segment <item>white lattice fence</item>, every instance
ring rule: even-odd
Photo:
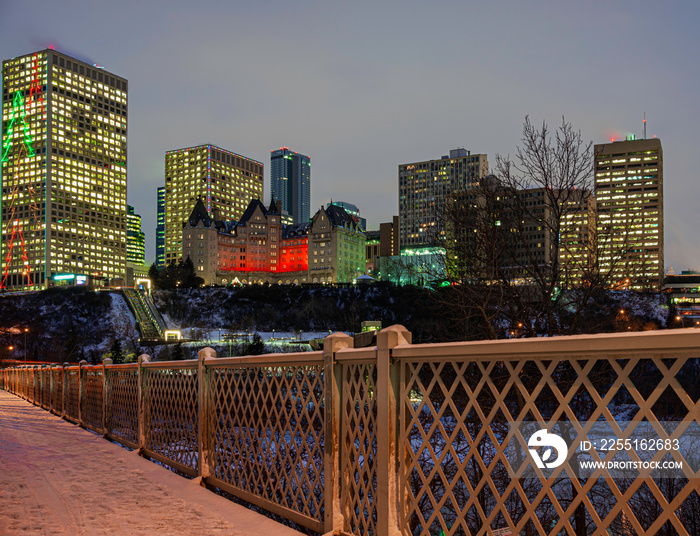
[[[103,366],[87,366],[82,368],[81,373],[85,375],[83,386],[81,415],[82,425],[99,433],[104,433],[103,424]]]
[[[45,366],[40,368],[41,394],[41,405],[44,409],[51,410],[51,369],[47,366]]]
[[[659,335],[650,337],[574,338],[486,346],[470,345],[400,349],[401,377],[401,458],[402,526],[405,533],[416,535],[487,534],[496,529],[510,529],[513,534],[694,534],[700,509],[698,462],[686,458],[686,477],[678,479],[631,478],[627,479],[579,478],[563,469],[551,478],[511,478],[508,446],[526,445],[528,438],[512,434],[509,421],[535,421],[545,425],[568,420],[584,439],[594,421],[604,421],[616,437],[629,437],[631,430],[620,429],[620,421],[684,421],[669,437],[676,438],[698,424],[700,350],[688,350],[688,343],[699,344],[700,334],[684,333],[685,341]],[[611,452],[608,459],[627,454]],[[424,357],[415,357],[423,349]]]
[[[148,363],[145,371],[146,407],[145,452],[150,456],[170,465],[186,474],[196,476],[198,468],[198,375],[196,362],[187,361],[177,365],[170,363]]]
[[[377,513],[376,509],[377,483],[377,448],[376,419],[377,415],[376,394],[377,371],[375,363],[347,363],[343,365],[343,392],[341,406],[343,425],[343,436],[341,460],[342,488],[341,498],[346,528],[350,533],[360,535],[377,535]]]
[[[547,477],[541,471],[515,478],[512,452],[527,451],[528,439],[512,423],[528,420],[544,428],[559,420],[568,422],[576,439],[585,438],[595,423],[604,423],[617,438],[630,438],[629,422],[679,422],[667,431],[657,426],[656,432],[671,439],[700,437],[700,332],[687,330],[624,335],[411,346],[409,333],[397,326],[380,332],[376,348],[352,349],[352,338],[336,334],[326,339],[324,353],[217,359],[211,349],[201,351],[199,361],[96,367],[63,368],[65,415],[125,443],[133,443],[144,454],[318,532],[351,533],[355,535],[448,535],[487,534],[500,530],[526,535],[633,534],[700,535],[700,455],[676,452],[667,455],[686,464],[684,475],[666,480],[654,477],[603,479],[601,471],[582,479],[563,465]],[[4,376],[2,381],[30,399],[46,403],[37,369],[23,368]],[[610,461],[621,453],[609,451],[600,457]]]
[[[77,423],[80,418],[80,403],[79,399],[80,393],[80,375],[78,367],[70,367],[65,369],[64,384],[65,393],[64,394],[66,407],[65,412],[65,416],[67,419]]]
[[[52,366],[50,369],[50,390],[51,388],[50,397],[51,401],[50,406],[52,411],[58,415],[62,415],[64,410],[63,406],[64,402],[64,385],[63,380],[64,368],[60,366]]]
[[[109,378],[109,417],[108,436],[121,443],[132,448],[138,448],[139,437],[138,386],[138,364],[133,365],[110,365],[106,367]]]
[[[324,515],[323,474],[324,430],[325,425],[323,360],[321,352],[302,356],[288,355],[282,360],[277,356],[243,359],[220,359],[206,366],[207,382],[208,432],[211,469],[209,483],[307,527],[321,531]]]

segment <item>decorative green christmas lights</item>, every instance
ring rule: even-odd
[[[16,91],[13,101],[13,106],[9,125],[5,134],[5,140],[3,146],[3,153],[0,162],[5,163],[8,159],[9,152],[12,145],[16,119],[20,118],[21,123],[24,135],[23,142],[28,151],[28,156],[35,156],[35,152],[33,148],[33,140],[28,131],[28,126],[26,120],[25,102],[21,91]]]

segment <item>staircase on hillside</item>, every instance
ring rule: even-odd
[[[166,327],[162,317],[155,307],[149,296],[140,289],[126,288],[122,288],[122,292],[137,321],[137,326],[141,334],[141,339],[150,341],[163,340]]]

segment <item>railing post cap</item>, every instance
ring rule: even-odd
[[[89,363],[85,360],[81,360],[79,363],[80,366],[85,365],[86,365]]]
[[[389,326],[381,330],[377,335],[377,342],[378,346],[388,346],[392,347],[404,344],[411,344],[412,340],[412,334],[403,325],[395,324],[396,325]]]
[[[141,354],[138,358],[138,364],[141,365],[142,363],[146,363],[150,362],[150,356],[147,354]]]
[[[354,348],[354,338],[343,332],[335,332],[324,338],[323,351],[327,354],[332,353],[344,348]]]
[[[103,364],[105,365],[109,365],[113,364],[113,359],[108,357],[103,359]]]
[[[202,361],[208,358],[216,358],[217,356],[216,350],[210,347],[205,347],[198,351],[198,358],[201,362]]]

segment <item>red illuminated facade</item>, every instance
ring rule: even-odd
[[[183,228],[183,258],[190,257],[199,276],[204,279],[206,284],[263,283],[297,284],[311,282],[325,283],[351,280],[364,272],[364,262],[356,262],[355,256],[364,261],[364,233],[339,206],[328,210],[321,208],[311,221],[302,224],[286,225],[281,223],[280,203],[273,202],[267,208],[257,199],[252,200],[239,222],[214,221],[200,198]],[[309,260],[313,252],[313,263]]]

